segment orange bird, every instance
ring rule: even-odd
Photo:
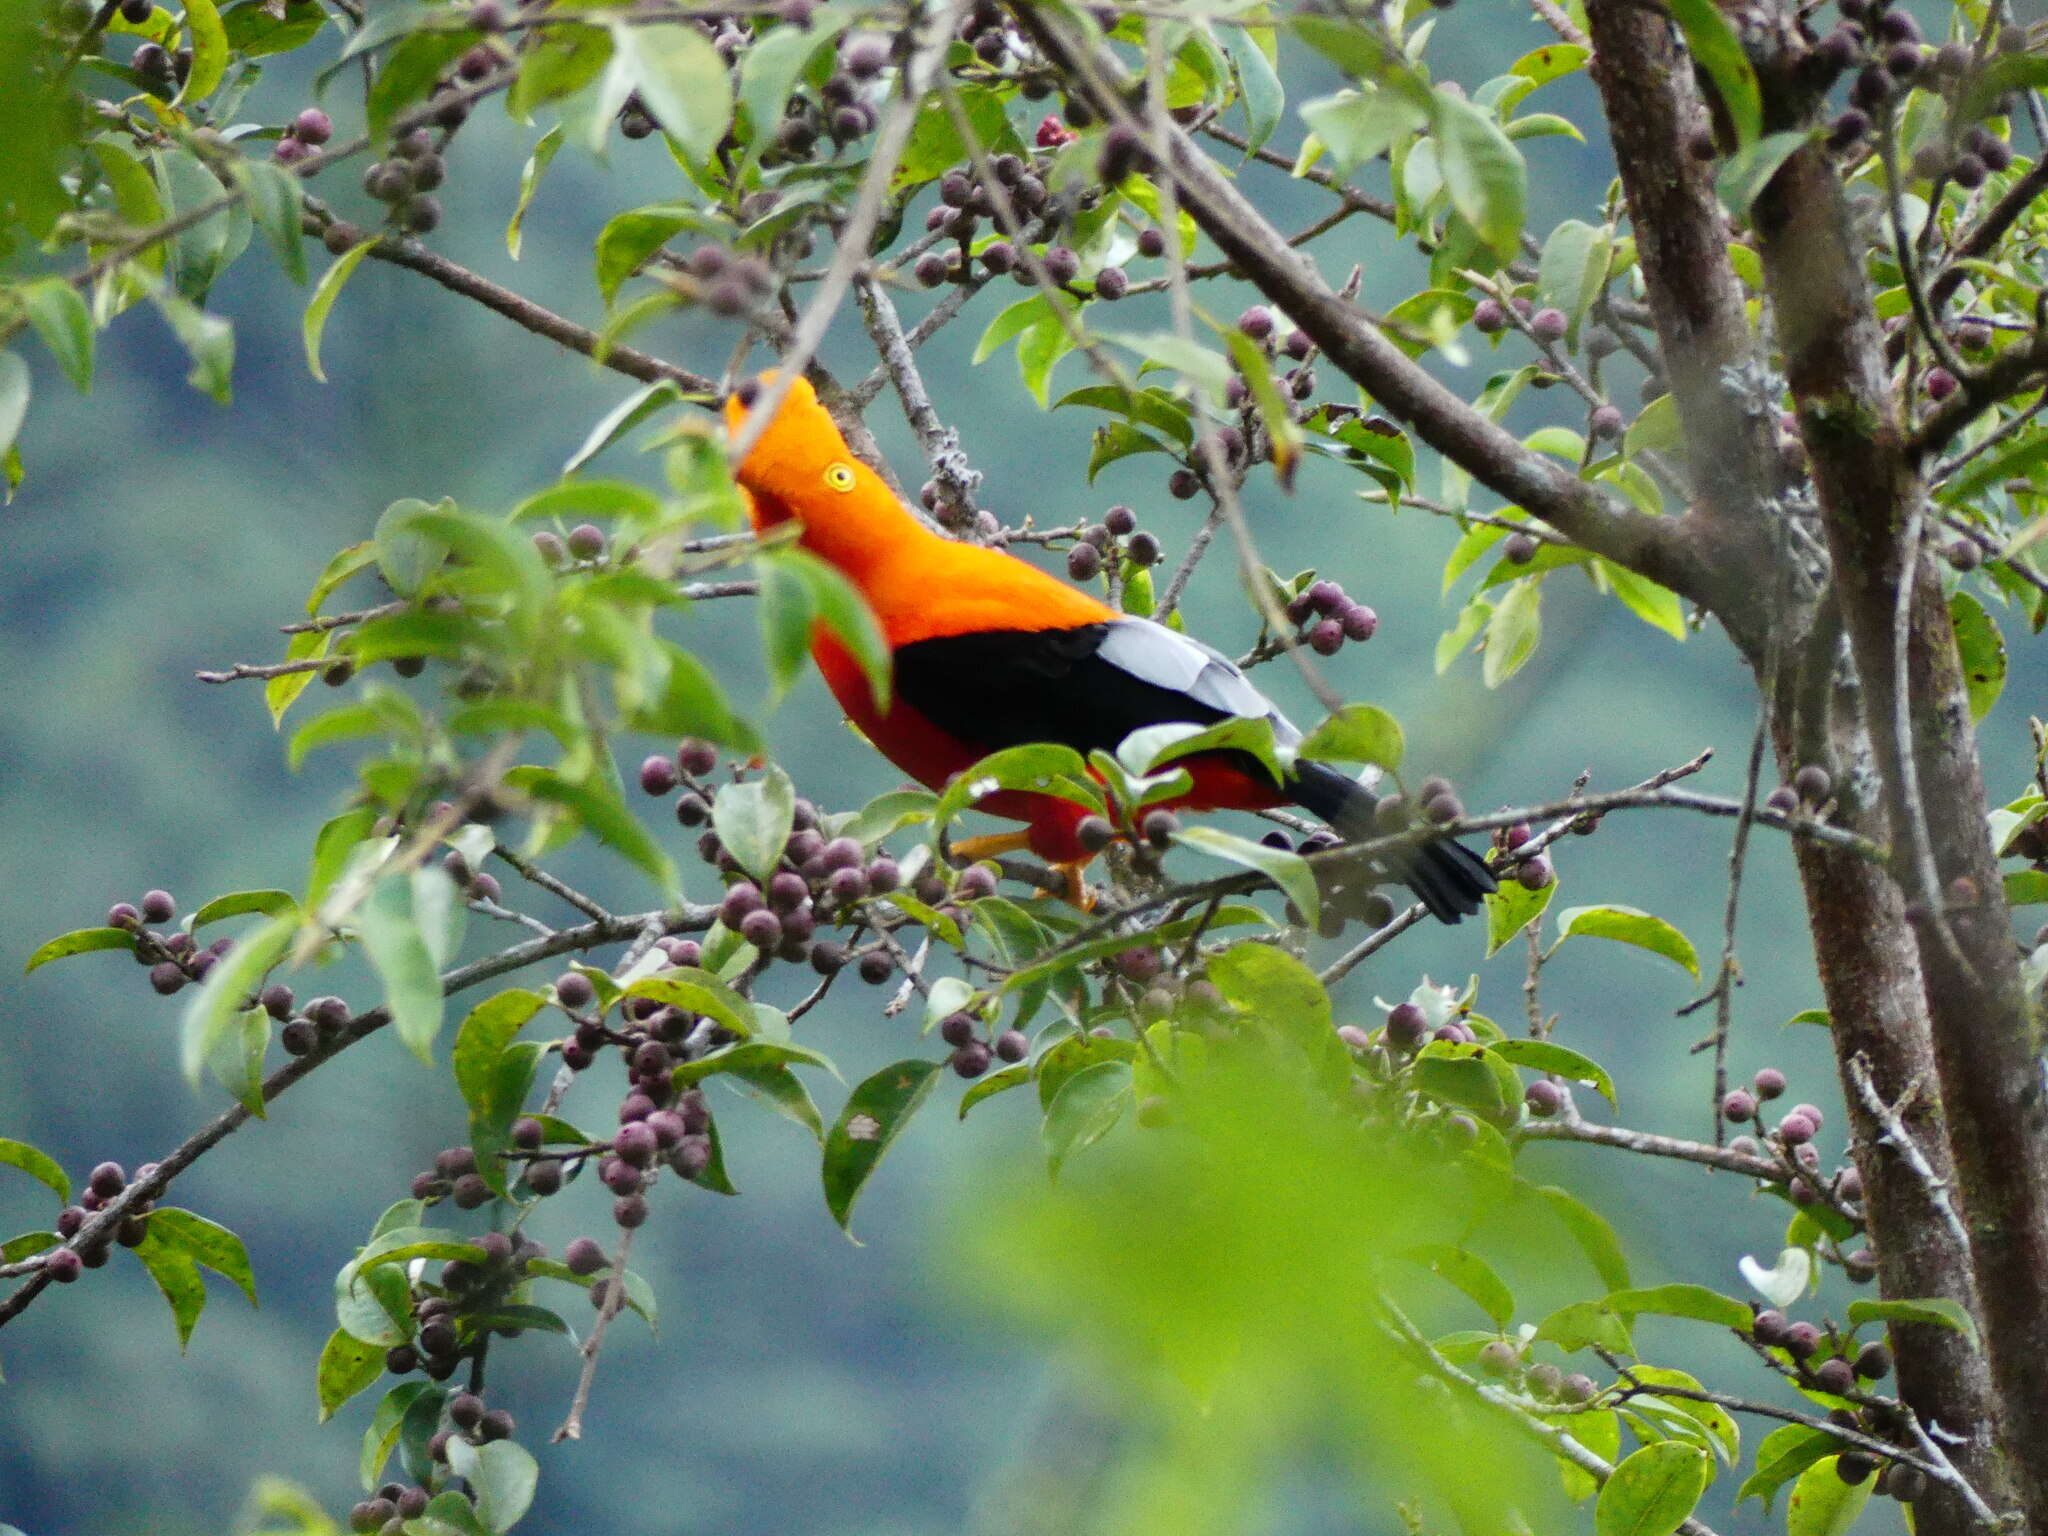
[[[802,547],[837,568],[863,593],[879,621],[893,660],[893,693],[887,710],[878,707],[859,664],[821,624],[814,628],[811,653],[849,719],[899,768],[934,790],[994,751],[1036,741],[1113,752],[1131,732],[1167,722],[1208,726],[1236,716],[1269,719],[1277,742],[1292,747],[1302,735],[1222,653],[1153,621],[1124,614],[1005,552],[951,540],[927,528],[849,448],[808,382],[798,377],[736,472],[758,533],[796,521]],[[1221,751],[1180,759],[1194,781],[1187,793],[1164,804],[1198,810],[1302,806],[1348,837],[1371,835],[1375,800],[1357,781],[1323,763],[1297,759],[1290,777],[1277,782],[1251,754]],[[1076,834],[1088,809],[1058,796],[1002,790],[976,802],[977,809],[1025,822],[1026,830],[954,845],[973,858],[1026,847],[1064,872],[1073,891],[1091,854]],[[1440,921],[1453,922],[1475,911],[1496,882],[1481,859],[1455,841],[1439,840],[1406,851],[1396,871]],[[737,435],[775,373],[741,385],[724,403],[728,429]]]

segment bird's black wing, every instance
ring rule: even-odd
[[[1058,742],[1084,753],[1097,748],[1113,752],[1131,732],[1173,722],[1206,726],[1237,716],[1268,716],[1282,741],[1297,735],[1227,658],[1148,620],[1119,620],[1067,629],[982,631],[909,643],[895,650],[895,696],[949,734],[986,752],[1031,742]]]

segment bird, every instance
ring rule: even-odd
[[[796,525],[800,547],[842,573],[873,609],[889,653],[893,687],[881,703],[860,661],[820,622],[812,626],[811,655],[850,723],[899,768],[934,791],[997,750],[1036,742],[1113,753],[1134,731],[1171,722],[1206,727],[1238,717],[1270,721],[1276,745],[1292,749],[1303,735],[1225,654],[1164,624],[1123,613],[1008,552],[948,538],[927,525],[852,451],[808,379],[796,374],[734,470],[758,537]],[[1180,758],[1192,784],[1163,807],[1199,811],[1300,806],[1349,840],[1373,836],[1376,797],[1355,779],[1325,763],[1298,758],[1280,779],[1248,752],[1223,750]],[[971,859],[1028,849],[1059,871],[1069,897],[1086,906],[1082,873],[1100,846],[1086,847],[1079,830],[1090,809],[1054,795],[1002,788],[975,801],[975,810],[1026,823],[1022,830],[954,842],[954,856]],[[1398,850],[1387,862],[1436,918],[1449,924],[1477,911],[1497,881],[1482,858],[1453,839],[1439,838]],[[769,369],[733,388],[722,404],[728,432],[736,441],[778,380]]]

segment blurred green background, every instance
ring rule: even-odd
[[[39,353],[22,494],[1,514],[0,977],[44,939],[160,884],[189,907],[222,890],[298,884],[314,830],[346,791],[347,758],[329,751],[290,776],[254,685],[206,688],[195,668],[273,658],[315,572],[399,495],[499,508],[548,481],[594,420],[632,387],[405,272],[367,262],[328,326],[325,387],[306,376],[297,326],[304,297],[252,252],[212,300],[237,323],[236,403],[224,411],[185,386],[186,360],[152,314],[132,312],[108,335],[96,393],[79,400]],[[1038,1160],[1034,1117],[1005,1099],[954,1125],[951,1078],[866,1194],[853,1247],[825,1215],[812,1146],[792,1126],[741,1106],[722,1118],[739,1200],[663,1188],[636,1255],[663,1304],[659,1340],[622,1322],[603,1364],[584,1442],[547,1450],[575,1377],[570,1346],[535,1336],[493,1358],[493,1389],[544,1463],[535,1531],[808,1532],[829,1536],[1064,1530],[1056,1505],[1114,1455],[1129,1423],[1086,1365],[1013,1306],[1000,1273],[961,1283],[960,1225],[1001,1220],[999,1201]],[[261,1310],[219,1291],[182,1358],[161,1302],[129,1255],[40,1302],[0,1338],[0,1517],[36,1536],[222,1532],[256,1475],[284,1473],[346,1508],[367,1398],[315,1429],[312,1363],[331,1322],[330,1278],[372,1219],[463,1125],[455,1088],[381,1037],[351,1052],[181,1179],[174,1197],[244,1234],[259,1272]],[[1548,583],[1540,656],[1497,694],[1481,689],[1473,659],[1434,676],[1440,564],[1455,531],[1422,514],[1362,506],[1353,479],[1314,463],[1291,498],[1259,476],[1246,493],[1260,545],[1282,571],[1315,564],[1380,613],[1379,636],[1323,665],[1336,688],[1399,714],[1418,770],[1451,772],[1471,807],[1555,799],[1582,769],[1610,788],[1715,747],[1699,787],[1735,793],[1753,724],[1750,684],[1717,631],[1674,645],[1565,573]],[[124,959],[94,955],[0,982],[0,1132],[46,1146],[72,1170],[159,1156],[221,1102],[177,1079],[174,1016]],[[936,398],[986,479],[985,505],[1058,524],[1127,500],[1177,559],[1200,513],[1166,497],[1164,460],[1129,459],[1084,484],[1088,413],[1032,410],[1005,354],[972,368],[973,340],[1006,296],[993,289],[921,356]],[[488,108],[457,139],[438,249],[586,322],[601,314],[587,256],[597,226],[616,209],[684,194],[659,152],[623,145],[608,168],[565,152],[541,190],[519,264],[507,261],[501,232],[531,135]],[[1561,1037],[1614,1070],[1627,1123],[1690,1135],[1707,1131],[1708,1058],[1687,1055],[1702,1021],[1674,1019],[1691,979],[1640,952],[1584,944],[1545,974]],[[1642,1283],[1684,1277],[1739,1294],[1738,1256],[1776,1254],[1784,1208],[1725,1178],[1552,1146],[1526,1156],[1594,1194],[1623,1231]],[[1782,1022],[1818,1000],[1784,844],[1760,835],[1745,895],[1733,1067],[1785,1066],[1796,1097],[1837,1103],[1822,1038]],[[1616,900],[1656,911],[1717,952],[1729,824],[1661,812],[1611,818],[1598,836],[1560,846],[1561,905]],[[1520,954],[1484,965],[1482,931],[1419,930],[1350,978],[1341,1010],[1369,1022],[1373,998],[1480,971],[1483,1012],[1519,1018]],[[898,782],[889,765],[850,748],[828,699],[810,680],[770,720],[771,739],[803,790],[843,808]],[[1361,1504],[1314,1450],[1269,1487],[1261,1533],[1398,1530],[1391,1501]],[[802,1026],[854,1079],[924,1045],[853,986]],[[1531,141],[1532,227],[1596,213],[1612,171],[1601,145]],[[1365,302],[1383,310],[1413,288],[1419,269],[1383,226],[1357,218],[1316,248],[1326,276],[1365,264]],[[1470,7],[1438,39],[1437,69],[1471,81],[1548,38],[1518,16],[1483,25]],[[1984,736],[1996,794],[2022,774],[2038,646],[2012,632],[2014,677]],[[755,617],[743,602],[693,611],[676,630],[758,700]],[[1233,651],[1254,636],[1226,551],[1204,568],[1188,611],[1196,632]],[[728,327],[687,319],[638,338],[651,350],[715,374],[735,340]],[[1694,1324],[1645,1325],[1646,1349],[1769,1389]],[[539,1237],[611,1236],[600,1192],[579,1187],[546,1210]],[[597,852],[569,868],[624,903],[644,897],[640,876]],[[1261,172],[1257,196],[1284,227],[1319,210],[1283,177]],[[907,483],[924,477],[888,394],[871,419]],[[0,1180],[8,1232],[48,1221],[34,1184]],[[1524,397],[1515,425],[1570,418],[1563,390]],[[1276,665],[1259,676],[1300,717],[1315,715],[1298,677]],[[841,327],[826,355],[852,375],[867,364],[857,327]],[[282,70],[255,100],[276,121],[302,102]],[[1551,88],[1538,106],[1587,115],[1583,81]],[[361,201],[346,170],[315,184],[346,213]],[[602,468],[653,480],[659,466],[616,448]],[[1288,83],[1297,100],[1328,85],[1299,57]],[[1469,395],[1492,367],[1485,353],[1450,375]],[[1203,300],[1220,317],[1250,298],[1223,288]],[[1755,1504],[1723,1529],[1759,1529]],[[329,984],[367,996],[358,973]],[[1840,1155],[1839,1114],[1821,1140]]]

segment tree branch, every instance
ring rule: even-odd
[[[1385,336],[1353,305],[1344,301],[1177,125],[1166,124],[1167,165],[1176,183],[1181,203],[1229,259],[1303,330],[1335,366],[1365,389],[1382,409],[1412,427],[1418,437],[1508,501],[1540,516],[1581,545],[1698,601],[1709,585],[1706,575],[1676,519],[1656,518],[1611,503],[1556,461],[1530,450],[1435,379]],[[1127,76],[1114,55],[1081,42],[1064,18],[1027,0],[1012,6],[1021,24],[1099,116],[1146,136],[1126,99]]]

